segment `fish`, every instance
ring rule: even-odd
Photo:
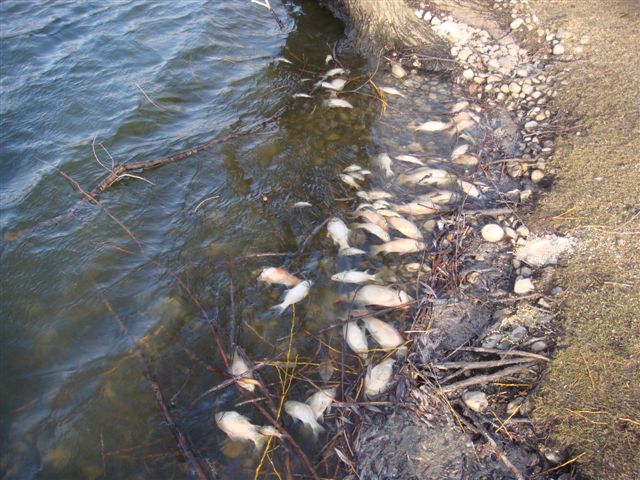
[[[307,399],[306,402],[311,408],[315,416],[316,420],[320,421],[323,417],[325,411],[329,409],[336,396],[336,388],[331,388],[327,389],[321,389],[316,392]]]
[[[325,64],[327,64],[331,62],[332,61],[334,61],[334,57],[333,59],[332,55],[328,54],[325,58]]]
[[[388,227],[387,222],[384,217],[374,210],[366,208],[364,208],[356,212],[356,218],[362,218],[369,223],[379,226],[382,230],[387,231]]]
[[[468,195],[477,198],[481,196],[480,190],[473,184],[469,182],[462,180],[458,180],[458,184],[463,191]]]
[[[347,101],[343,99],[334,98],[330,98],[330,99],[325,100],[325,105],[331,108],[349,108],[349,109],[353,108],[353,105]]]
[[[368,345],[365,333],[358,325],[356,321],[346,322],[343,328],[343,335],[348,346],[363,359],[366,359],[368,355]]]
[[[393,198],[393,194],[384,191],[376,190],[367,192],[365,191],[360,191],[356,193],[357,196],[365,200],[369,201],[373,201],[391,198]]]
[[[231,439],[237,441],[250,441],[254,443],[256,450],[260,450],[266,441],[266,436],[259,431],[260,427],[251,423],[248,418],[235,411],[223,411],[215,414],[215,420],[218,427]]]
[[[332,377],[335,370],[335,367],[331,359],[330,355],[327,355],[320,364],[318,368],[320,376],[327,383]]]
[[[371,281],[378,281],[379,279],[378,274],[370,274],[365,271],[365,272],[353,270],[346,271],[340,272],[331,276],[331,280],[338,282],[347,283],[358,284],[365,283]]]
[[[369,398],[377,396],[385,392],[389,387],[393,374],[393,365],[396,361],[390,357],[368,370],[365,376],[364,387],[364,393]]]
[[[397,180],[399,184],[409,184],[445,186],[449,185],[456,177],[455,175],[443,169],[430,167],[422,167],[410,171],[408,173],[399,175]]]
[[[384,172],[386,177],[389,177],[393,175],[392,167],[392,160],[390,156],[386,153],[379,153],[374,159],[374,164]]]
[[[291,61],[283,57],[279,57],[275,58],[275,61],[278,62],[290,64],[294,64]]]
[[[416,128],[417,131],[428,132],[440,132],[446,130],[451,127],[451,123],[447,123],[439,121],[428,121],[423,123]]]
[[[344,87],[347,82],[347,81],[343,79],[338,78],[331,81],[332,82],[327,82],[325,81],[321,82],[320,86],[327,89],[335,91],[339,91],[343,90]]]
[[[394,205],[393,207],[395,211],[401,213],[415,216],[426,215],[435,213],[439,211],[439,207],[431,201],[421,200],[416,202],[411,202],[404,204]]]
[[[362,170],[363,169],[359,166],[355,164],[353,164],[346,167],[343,170],[344,173],[350,173]]]
[[[424,163],[419,159],[414,156],[410,155],[399,155],[395,157],[397,161],[398,160],[407,163],[415,164],[417,165],[424,166]]]
[[[339,178],[346,184],[349,186],[359,190],[360,189],[360,185],[356,182],[352,176],[345,174],[338,174]]]
[[[347,175],[352,177],[354,180],[364,182],[366,177],[359,172],[351,172],[347,174]]]
[[[471,119],[466,119],[456,123],[455,126],[455,132],[459,133],[464,131],[475,126],[476,122]]]
[[[339,255],[344,256],[348,256],[365,255],[367,252],[361,249],[359,249],[354,247],[350,247],[345,249],[344,249],[339,252]]]
[[[283,269],[278,267],[270,267],[263,269],[258,278],[258,280],[271,284],[279,284],[283,285],[287,287],[292,287],[299,284],[301,281],[299,278]]]
[[[324,77],[327,78],[338,75],[341,75],[347,72],[342,68],[338,68],[340,67],[331,69],[324,74]]]
[[[381,253],[395,253],[400,254],[415,253],[426,249],[426,244],[419,241],[406,238],[408,239],[399,239],[390,241],[380,245],[372,246],[370,250],[371,255],[375,256]]]
[[[379,200],[375,201],[371,207],[377,211],[381,209],[391,208],[390,207],[390,203],[385,200]]]
[[[313,98],[312,95],[311,95],[304,93],[296,93],[291,96],[294,98]]]
[[[324,432],[324,428],[317,422],[315,413],[308,404],[296,401],[285,401],[284,406],[285,412],[294,419],[299,421],[311,428],[314,437],[318,437],[318,435]]]
[[[386,218],[389,225],[396,230],[406,237],[416,240],[423,240],[423,236],[418,227],[412,222],[400,216],[394,216]]]
[[[311,207],[312,205],[311,203],[303,201],[299,201],[301,202],[297,202],[292,206],[295,208],[302,208]]]
[[[366,169],[363,169],[359,172],[363,175],[372,175],[372,172],[370,170]]]
[[[451,110],[451,113],[457,113],[465,109],[469,106],[469,102],[465,101],[460,101],[453,106]]]
[[[382,228],[378,224],[368,223],[358,223],[353,225],[355,229],[356,228],[365,230],[372,234],[384,242],[390,241],[390,237],[388,233]]]
[[[274,309],[279,310],[279,314],[282,314],[289,306],[299,302],[305,298],[308,294],[313,283],[314,282],[306,280],[300,283],[286,292],[283,302],[271,308]]]
[[[455,147],[450,156],[453,159],[462,155],[466,154],[469,148],[469,144],[463,144],[456,147]]]
[[[396,328],[385,322],[374,317],[364,317],[362,321],[374,340],[384,349],[391,349],[399,347],[404,344],[404,338]]]
[[[340,219],[336,217],[332,217],[329,221],[327,225],[328,234],[333,240],[334,244],[338,245],[340,251],[350,248],[348,243],[349,237],[350,232],[345,223]]]
[[[400,215],[396,212],[394,210],[388,209],[380,209],[376,211],[386,219],[390,217],[399,217]]]
[[[427,194],[418,196],[415,200],[419,202],[421,201],[432,202],[439,205],[451,203],[455,202],[459,199],[459,195],[456,192],[448,190],[437,190]]]
[[[476,166],[479,164],[479,160],[477,156],[468,154],[464,154],[454,157],[451,161],[452,163],[467,166]]]
[[[232,363],[229,368],[229,373],[235,377],[243,377],[237,380],[237,384],[242,388],[250,392],[254,391],[256,382],[253,377],[247,364],[241,356],[240,356],[236,350],[233,355]]]
[[[357,306],[365,306],[369,305],[373,306],[392,307],[403,306],[413,301],[413,298],[403,291],[389,287],[377,285],[366,285],[356,291],[354,295],[349,295],[348,299],[352,300]]]
[[[405,97],[405,95],[403,94],[395,88],[391,87],[379,87],[380,90],[387,94],[392,95],[403,97]]]
[[[262,426],[258,428],[258,430],[262,435],[276,437],[280,438],[283,436],[275,427],[271,426]]]

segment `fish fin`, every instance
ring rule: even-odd
[[[377,255],[383,251],[383,245],[375,245],[370,248],[370,253],[372,256],[376,256]]]
[[[284,302],[271,307],[272,310],[277,310],[278,315],[282,315],[282,314],[286,309],[288,306]]]
[[[317,422],[310,424],[310,425],[314,439],[318,439],[321,434],[325,431],[324,427]]]

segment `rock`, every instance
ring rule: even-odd
[[[472,80],[474,76],[474,71],[471,69],[465,69],[462,74],[464,79],[468,80]]]
[[[498,333],[497,334],[493,334],[488,336],[483,340],[481,344],[483,348],[494,348],[499,344],[502,339],[502,335]]]
[[[540,170],[537,169],[532,171],[531,175],[531,179],[533,183],[538,183],[544,179],[544,174],[545,173]]]
[[[471,391],[463,393],[462,399],[466,406],[472,410],[476,412],[481,412],[487,408],[489,404],[487,397],[485,393],[480,391]]]
[[[530,95],[534,92],[534,88],[533,86],[529,84],[525,84],[522,88],[522,92],[526,95]]]
[[[522,267],[520,271],[520,275],[523,277],[530,277],[533,273],[532,269],[528,267]]]
[[[514,82],[511,82],[508,87],[509,91],[512,93],[513,93],[517,94],[521,92],[521,87],[518,83]]]
[[[570,251],[573,247],[575,243],[575,239],[551,235],[548,236],[529,238],[524,245],[518,248],[515,253],[516,258],[529,265],[535,267],[539,267],[557,264],[560,255]]]
[[[505,227],[504,230],[505,233],[508,238],[515,240],[517,239],[517,234],[515,230],[510,227]]]
[[[393,63],[392,66],[391,72],[393,76],[399,79],[404,77],[407,75],[406,71],[401,65],[397,63]]]
[[[489,69],[493,71],[495,71],[499,69],[500,68],[500,64],[498,60],[494,58],[492,58],[488,60],[486,64]]]
[[[535,353],[547,350],[547,343],[541,340],[535,342],[530,346],[530,350]]]
[[[561,55],[565,53],[565,49],[563,45],[559,43],[553,47],[552,53],[555,55]]]
[[[531,130],[535,129],[538,125],[538,122],[534,120],[526,122],[524,126],[525,130]]]
[[[527,332],[526,328],[522,326],[517,326],[519,327],[514,328],[509,337],[509,340],[512,342],[517,343],[521,341],[527,336]]]
[[[583,35],[580,39],[579,41],[581,45],[585,45],[589,43],[590,39],[589,36],[585,35]]]
[[[469,47],[465,47],[460,50],[460,51],[457,56],[458,56],[459,60],[463,62],[466,62],[469,57],[473,54],[473,52]]]
[[[516,30],[525,23],[523,19],[518,17],[511,22],[510,26],[511,30]]]
[[[509,402],[506,408],[506,411],[508,415],[515,415],[515,414],[520,408],[524,400],[522,397],[516,397],[516,398]]]
[[[530,278],[518,277],[515,281],[513,291],[519,295],[523,295],[531,292],[535,290],[535,287],[532,282]]]
[[[523,78],[528,76],[528,72],[526,68],[518,68],[515,73],[518,77],[522,77]]]
[[[500,225],[494,224],[487,224],[481,229],[481,234],[484,240],[494,243],[499,242],[504,238],[505,234],[503,229]]]
[[[528,228],[526,226],[522,225],[516,229],[516,233],[521,237],[527,238],[529,236],[530,232]]]

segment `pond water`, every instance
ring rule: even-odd
[[[333,273],[351,268],[377,270],[415,295],[408,277],[400,277],[401,258],[340,257],[324,229],[310,239],[302,255],[255,256],[295,252],[318,225],[334,214],[352,223],[351,213],[360,199],[337,176],[351,163],[375,171],[364,183],[366,189],[386,189],[406,199],[414,192],[388,181],[371,162],[379,152],[447,157],[465,139],[444,133],[424,134],[410,129],[410,121],[445,120],[459,93],[436,77],[396,80],[379,70],[373,82],[398,88],[406,97],[388,95],[385,109],[366,81],[371,67],[358,58],[340,58],[350,70],[344,97],[354,109],[329,109],[322,103],[330,94],[313,87],[329,67],[324,60],[343,33],[343,27],[313,2],[301,1],[275,6],[286,27],[281,32],[267,11],[249,2],[193,0],[180,2],[120,1],[116,2],[1,2],[2,96],[0,185],[2,221],[1,363],[3,379],[0,468],[5,478],[186,478],[189,472],[163,419],[130,338],[142,346],[172,414],[199,457],[208,461],[222,478],[253,478],[259,455],[226,439],[213,420],[215,411],[236,409],[260,423],[266,423],[250,404],[235,406],[248,398],[232,387],[199,398],[202,393],[228,378],[205,315],[223,332],[222,345],[228,356],[237,342],[254,362],[275,357],[288,349],[292,310],[279,317],[270,307],[279,302],[284,289],[255,281],[262,267],[284,264],[301,277],[315,282],[309,297],[296,308],[290,356],[312,363],[340,350],[339,330],[328,328],[346,315],[347,307],[336,300],[350,289],[329,280]],[[150,159],[184,150],[268,117],[286,104],[288,110],[275,122],[257,133],[232,139],[188,159],[119,182],[100,197],[101,204],[137,237],[140,247],[102,209],[85,204],[55,223],[27,230],[76,206],[81,194],[59,174],[61,170],[87,189],[93,188],[115,163]],[[311,368],[298,375],[286,398],[303,400],[310,387],[302,378],[319,379]],[[313,459],[321,448],[287,419],[285,424]],[[263,378],[278,393],[278,369],[264,368]],[[374,240],[360,232],[351,241],[362,249]],[[313,99],[291,98],[297,92],[313,92]],[[283,465],[278,449],[272,455],[275,466]],[[313,205],[302,209],[292,206],[301,200]],[[21,237],[10,241],[11,233],[27,229]],[[305,469],[295,460],[292,468],[303,475]],[[267,465],[261,475],[275,477]],[[392,319],[402,325],[402,313]],[[115,315],[128,331],[125,336]],[[396,166],[396,173],[412,166]]]

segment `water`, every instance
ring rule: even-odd
[[[1,2],[2,30],[1,181],[3,236],[27,229],[72,208],[82,196],[59,173],[63,171],[87,189],[94,187],[114,162],[146,160],[180,151],[268,117],[287,103],[290,107],[282,118],[261,132],[231,140],[184,161],[141,174],[148,181],[126,178],[99,198],[104,207],[134,233],[144,251],[102,209],[84,205],[73,216],[2,243],[2,467],[5,478],[186,478],[188,471],[162,418],[137,356],[109,310],[110,305],[133,339],[143,346],[174,417],[189,438],[197,455],[211,462],[223,478],[252,478],[257,459],[249,450],[227,441],[212,421],[215,410],[234,408],[240,394],[231,388],[195,401],[199,395],[226,378],[204,314],[225,329],[224,345],[229,355],[233,336],[253,360],[268,358],[287,349],[291,314],[278,318],[268,308],[279,302],[282,289],[256,284],[259,268],[285,261],[301,276],[317,281],[309,301],[298,308],[292,352],[308,359],[320,349],[313,333],[332,324],[345,312],[335,299],[343,291],[327,278],[346,267],[361,267],[357,259],[339,258],[323,232],[312,239],[302,257],[246,257],[252,254],[294,252],[311,231],[331,214],[346,215],[356,203],[354,195],[335,175],[352,162],[367,167],[373,154],[387,150],[403,151],[419,137],[407,128],[407,117],[438,118],[455,102],[455,92],[436,78],[397,87],[414,92],[412,97],[391,99],[385,112],[368,88],[345,96],[356,107],[352,110],[327,110],[319,100],[291,100],[291,94],[313,88],[304,78],[318,79],[331,45],[342,38],[342,26],[312,2],[303,1],[276,7],[287,28],[280,32],[269,13],[249,2],[195,0],[171,3],[142,0],[114,2]],[[420,136],[420,152],[445,156],[457,141],[446,135]],[[355,88],[366,81],[367,65],[356,58],[345,58]],[[398,260],[371,260],[370,268],[397,270]],[[311,457],[319,449],[291,427]],[[291,208],[296,201],[310,201],[315,207],[301,210]],[[367,187],[385,187],[384,178],[375,175]],[[290,393],[292,399],[309,389],[297,383]],[[245,406],[239,410],[264,424],[259,414]],[[278,383],[274,369],[265,372],[266,381]],[[335,329],[324,340],[339,345]],[[392,80],[379,73],[374,81],[390,84]],[[275,452],[275,464],[282,466],[282,452]],[[234,292],[235,311],[231,311],[230,290]],[[294,65],[276,60],[286,56]]]

